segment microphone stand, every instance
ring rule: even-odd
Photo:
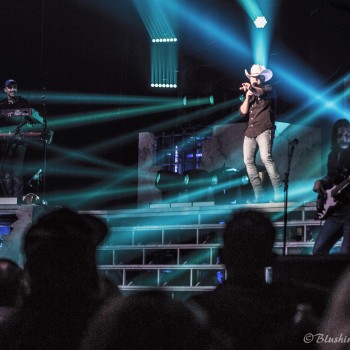
[[[295,142],[293,141],[288,143],[288,163],[287,172],[285,173],[284,188],[284,222],[283,243],[283,256],[287,256],[287,234],[288,208],[288,198],[289,180],[290,168],[292,157],[294,152]]]
[[[47,135],[47,121],[46,100],[44,94],[42,97],[43,115],[42,114],[43,120],[43,136],[44,134],[43,141],[43,150],[44,156],[43,154],[44,160],[42,176],[43,189],[42,198],[42,202],[43,206],[48,204],[45,198],[46,194],[46,177],[47,157],[47,143],[46,139]]]

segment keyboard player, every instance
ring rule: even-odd
[[[5,81],[4,86],[4,91],[7,97],[0,101],[0,133],[13,133],[14,137],[0,139],[0,154],[1,158],[0,169],[0,196],[5,197],[17,197],[19,204],[22,200],[23,196],[23,165],[27,146],[24,140],[19,136],[22,129],[28,126],[33,126],[37,124],[42,124],[43,120],[39,113],[31,109],[28,101],[24,98],[17,95],[18,91],[18,86],[16,80],[10,79]],[[26,110],[31,113],[22,113]],[[6,111],[6,113],[1,113],[1,111]]]

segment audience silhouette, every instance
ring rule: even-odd
[[[274,280],[273,274],[276,264],[276,255],[272,252],[276,236],[276,229],[266,214],[255,210],[235,211],[227,223],[224,233],[224,245],[221,256],[227,272],[227,277],[214,291],[194,296],[186,303],[170,298],[167,294],[153,291],[143,292],[122,296],[116,283],[107,276],[97,272],[96,249],[108,234],[108,227],[103,221],[91,215],[82,215],[65,208],[45,213],[25,234],[23,243],[26,261],[23,270],[12,260],[0,259],[0,343],[3,350],[35,349],[104,350],[120,349],[125,350],[183,350],[260,349],[265,350],[314,348],[316,342],[306,343],[303,338],[308,334],[315,335],[320,331],[332,337],[346,335],[349,329],[347,299],[350,276],[349,270],[336,290],[321,326],[319,328],[319,315],[315,316],[315,306],[325,297],[306,286],[289,283],[287,279],[281,284]]]
[[[300,347],[304,345],[300,337],[305,328],[309,331],[315,329],[314,318],[309,318],[313,322],[295,321],[295,317],[298,312],[298,307],[305,305],[312,309],[312,305],[308,304],[313,297],[313,293],[298,287],[277,284],[271,281],[270,271],[274,269],[275,259],[273,248],[276,236],[276,230],[269,218],[259,211],[248,210],[234,213],[227,223],[224,233],[224,244],[222,256],[227,272],[227,279],[213,291],[192,297],[189,302],[194,307],[200,307],[202,311],[206,312],[212,328],[222,333],[223,337],[228,337],[242,349],[291,349]]]
[[[350,349],[350,305],[349,301],[350,289],[350,268],[348,268],[338,282],[334,288],[320,326],[318,330],[314,335],[314,342],[317,342],[320,350],[333,350]]]
[[[88,215],[80,215],[68,209],[63,208],[51,212],[44,215],[29,229],[24,238],[24,249],[26,257],[24,273],[29,285],[30,289],[19,310],[6,321],[1,329],[0,336],[1,349],[77,349],[88,321],[103,302],[105,295],[101,297],[100,280],[95,259],[96,248],[106,236],[108,231],[107,226],[98,218]]]
[[[24,291],[23,275],[23,271],[16,263],[11,260],[2,258],[0,261],[0,322],[5,320],[20,306],[22,298],[22,294]]]
[[[142,292],[119,298],[110,300],[93,319],[83,340],[81,350],[110,350],[114,349],[123,350],[212,350],[228,349],[220,339],[215,337],[206,326],[205,322],[194,314],[189,307],[179,300],[172,299],[163,293],[151,291],[153,292]]]

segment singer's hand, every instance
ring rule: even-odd
[[[250,83],[245,83],[247,82],[241,84],[243,85],[240,87],[240,91],[241,90],[245,92],[246,92],[248,91],[250,87]]]

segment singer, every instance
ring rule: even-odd
[[[0,120],[0,128],[2,133],[14,133],[16,137],[8,138],[2,138],[0,141],[0,152],[1,156],[0,171],[0,196],[5,197],[17,197],[18,203],[22,202],[24,182],[23,179],[23,167],[27,146],[20,133],[24,127],[31,127],[37,124],[42,124],[42,119],[37,111],[30,116],[18,114],[11,116],[5,116],[1,115]],[[4,91],[7,97],[0,101],[0,110],[18,110],[31,107],[29,103],[25,98],[17,95],[18,89],[16,80],[10,79],[5,81],[4,86]]]
[[[273,201],[282,201],[282,184],[277,167],[272,157],[272,148],[275,131],[276,105],[276,95],[271,86],[266,84],[273,76],[273,71],[255,63],[251,68],[250,73],[245,69],[245,74],[249,81],[242,83],[240,90],[245,91],[245,98],[239,109],[241,115],[248,118],[243,145],[243,153],[245,166],[255,195],[255,202],[267,202],[264,188],[256,166],[256,154],[260,149],[260,156],[263,163],[270,178],[274,190]]]

